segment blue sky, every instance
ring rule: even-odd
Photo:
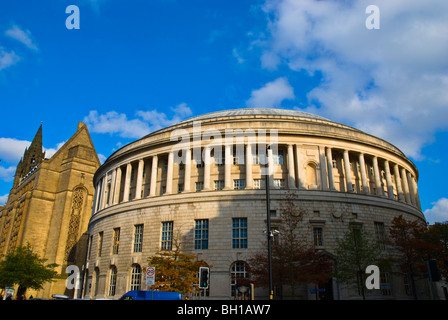
[[[448,2],[444,0],[357,0],[252,0],[153,0],[149,1],[87,0],[56,1],[4,0],[0,2],[0,104],[2,119],[0,130],[0,204],[4,203],[9,192],[17,163],[43,120],[43,143],[48,155],[52,154],[76,131],[77,123],[81,121],[87,124],[97,151],[102,161],[120,147],[153,131],[188,117],[218,110],[249,107],[271,107],[303,110],[349,125],[387,140],[402,150],[417,166],[420,172],[419,189],[423,209],[430,223],[448,220],[447,164],[448,108]],[[65,12],[68,5],[76,5],[80,12],[80,29],[66,29],[66,19],[71,15]],[[379,9],[380,28],[370,30],[365,25],[370,13],[365,10],[372,3]]]

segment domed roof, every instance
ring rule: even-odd
[[[274,116],[289,116],[307,118],[319,120],[323,120],[328,121],[328,119],[315,115],[301,111],[295,110],[276,109],[266,108],[241,108],[243,109],[238,109],[219,111],[205,114],[197,116],[181,121],[180,123],[203,120],[207,119],[223,117],[242,116],[255,116],[259,115]]]

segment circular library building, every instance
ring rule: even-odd
[[[419,175],[416,166],[397,148],[386,141],[351,127],[300,111],[273,109],[251,109],[247,108],[215,112],[194,117],[152,133],[123,147],[112,154],[94,175],[95,195],[92,215],[88,229],[89,241],[82,297],[94,299],[117,299],[130,290],[151,290],[145,282],[145,270],[148,265],[148,258],[164,250],[176,250],[196,256],[210,265],[209,287],[201,292],[201,299],[239,299],[239,282],[250,283],[251,275],[248,260],[266,247],[267,211],[267,194],[269,194],[270,222],[273,229],[281,222],[280,214],[282,203],[288,194],[295,194],[294,204],[304,212],[299,232],[317,249],[334,256],[337,239],[341,239],[348,229],[351,222],[357,222],[377,240],[384,242],[393,218],[402,216],[406,219],[426,221],[420,206],[417,184]],[[368,297],[374,299],[409,299],[409,283],[405,275],[392,271],[381,273],[381,288],[368,291]],[[343,285],[333,278],[325,285],[326,299],[357,299],[361,295],[355,286]],[[303,284],[294,291],[294,299],[317,299],[312,285]],[[274,284],[273,290],[275,299],[292,299],[290,286]],[[268,289],[255,286],[252,293],[255,299],[268,299]]]

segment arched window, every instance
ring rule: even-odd
[[[135,264],[132,269],[131,274],[130,290],[140,290],[141,284],[141,280],[142,270],[140,266],[141,265]]]
[[[247,279],[249,278],[248,267],[247,263],[243,261],[235,261],[231,266],[230,272],[231,274],[231,296],[234,297],[236,292],[236,289],[237,285],[241,284],[241,282],[246,283],[243,279]]]
[[[313,163],[311,162],[306,165],[306,179],[308,187],[308,189],[317,189],[317,172],[316,165]]]
[[[94,276],[95,280],[94,285],[94,295],[95,297],[98,293],[99,277],[100,271],[98,267],[96,267],[94,271]]]
[[[70,262],[74,262],[76,255],[76,245],[79,239],[79,230],[83,211],[84,207],[85,197],[86,191],[84,187],[76,187],[73,191],[71,207],[71,211],[69,224],[68,229],[68,233],[65,251],[65,261]]]
[[[110,269],[109,288],[109,292],[108,296],[114,296],[115,294],[117,278],[117,269],[115,266],[111,266]]]

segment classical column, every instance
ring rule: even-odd
[[[246,170],[246,189],[252,189],[253,187],[252,165],[253,161],[252,156],[252,149],[253,145],[249,143],[246,146],[246,164],[245,162]]]
[[[353,192],[352,180],[351,175],[351,171],[349,159],[349,154],[348,150],[344,150],[343,154],[344,166],[345,170],[346,186],[346,191],[349,192]]]
[[[328,177],[327,170],[326,160],[325,153],[325,147],[321,146],[318,147],[319,159],[319,164],[320,170],[318,170],[318,172],[320,171],[320,178],[321,182],[322,190],[329,190],[329,183],[327,177]]]
[[[359,155],[359,160],[361,175],[362,186],[362,190],[364,194],[369,194],[369,185],[367,179],[365,162],[364,155],[365,154],[361,153]]]
[[[121,167],[117,167],[115,177],[116,175],[114,191],[113,204],[118,204],[120,195],[121,183],[122,174]]]
[[[398,198],[400,201],[405,201],[404,197],[403,192],[401,181],[400,173],[399,172],[399,168],[398,164],[395,164],[394,167],[394,173],[396,185],[397,190]]]
[[[158,169],[158,156],[156,155],[155,154],[152,158],[152,168],[151,173],[150,192],[150,196],[155,196],[156,194],[157,177]]]
[[[407,171],[407,177],[409,188],[410,198],[411,202],[415,207],[416,205],[415,194],[414,189],[413,180],[409,171]]]
[[[115,186],[116,174],[116,170],[113,170],[111,174],[111,182],[109,192],[109,199],[108,204],[109,206],[114,204]]]
[[[384,164],[385,170],[387,187],[388,191],[388,196],[390,199],[394,199],[392,178],[391,177],[390,169],[388,160],[384,160]]]
[[[403,168],[401,168],[401,174],[403,191],[405,196],[406,201],[408,204],[412,204],[409,192],[409,185],[407,179],[406,170]]]
[[[415,177],[412,178],[412,183],[414,187],[413,190],[414,188],[415,196],[416,205],[421,211],[421,205],[419,197],[418,189],[418,185]]]
[[[99,203],[100,199],[101,187],[101,179],[97,184],[95,190],[95,201],[93,209],[94,207],[94,212],[96,212],[100,210]]]
[[[123,202],[129,201],[130,184],[132,167],[131,163],[128,163],[126,167],[126,172],[125,181],[123,198]]]
[[[372,162],[373,162],[374,174],[375,183],[376,189],[376,195],[383,196],[383,192],[382,185],[380,177],[379,169],[378,165],[378,161],[376,156],[374,156]]]
[[[327,168],[329,185],[330,190],[336,190],[334,182],[333,167],[332,150],[330,147],[326,147]]]
[[[168,161],[166,179],[166,187],[165,194],[171,194],[172,192],[173,173],[173,169],[174,157],[173,151],[170,151],[168,154]]]
[[[231,166],[233,162],[233,160],[231,156],[231,151],[232,145],[230,144],[226,144],[225,147],[225,184],[224,188],[225,190],[229,190],[233,189],[231,178]]]
[[[185,163],[184,184],[184,192],[190,192],[191,176],[191,149],[189,148],[186,149]]]
[[[296,161],[296,169],[298,180],[298,188],[301,189],[306,189],[305,184],[306,186],[306,179],[305,175],[306,173],[304,169],[302,161],[302,157],[300,157],[300,145],[296,145],[295,155]]]
[[[210,151],[211,151],[209,146],[205,146],[207,147],[204,147],[204,169],[203,171],[204,175],[203,180],[204,186],[203,190],[207,191],[210,190],[211,190],[210,183],[210,172],[211,168],[210,163],[211,165],[211,160]]]
[[[143,188],[143,193],[142,197],[146,197],[149,196],[150,177],[151,175],[151,165],[150,167],[148,160],[145,165],[144,163],[144,180],[142,183],[143,185],[142,190]]]
[[[142,188],[143,180],[143,169],[144,163],[143,159],[140,159],[138,162],[138,166],[136,184],[136,190],[135,199],[141,199]]]
[[[288,183],[289,189],[296,189],[295,178],[294,159],[293,145],[292,144],[288,144],[287,149],[287,154],[288,152],[287,158],[288,172],[288,176],[289,178]]]

